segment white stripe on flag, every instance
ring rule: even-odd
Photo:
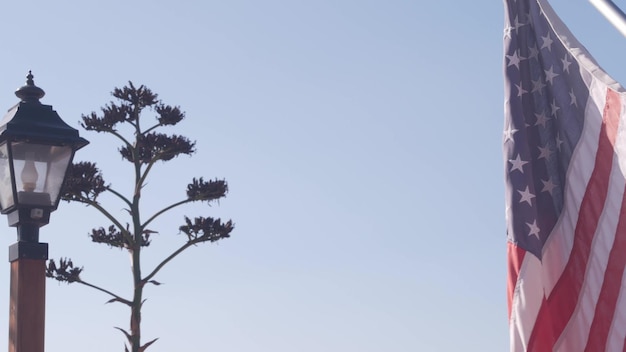
[[[541,262],[533,255],[528,254],[524,258],[521,268],[513,300],[514,304],[511,313],[510,325],[511,347],[511,351],[525,351],[534,326],[534,322],[538,314],[543,298],[543,293],[541,275]]]

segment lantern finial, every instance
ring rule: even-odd
[[[26,102],[37,102],[46,94],[43,90],[35,85],[33,80],[34,76],[32,75],[32,71],[29,70],[29,74],[27,76],[27,80],[25,85],[17,89],[15,93],[17,97],[21,99],[21,101]]]

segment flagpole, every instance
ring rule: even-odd
[[[597,9],[600,13],[604,15],[607,19],[622,35],[626,36],[626,16],[622,10],[618,7],[610,0],[589,0]]]

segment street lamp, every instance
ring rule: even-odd
[[[77,130],[66,124],[50,106],[41,104],[39,100],[44,96],[45,92],[34,84],[33,75],[29,71],[26,84],[16,90],[15,94],[21,101],[10,109],[0,122],[0,212],[8,216],[9,226],[17,227],[17,242],[9,247],[9,259],[11,266],[9,352],[44,352],[45,296],[45,262],[48,258],[48,244],[39,242],[39,227],[48,224],[51,212],[57,209],[66,172],[76,151],[89,143],[80,137]]]

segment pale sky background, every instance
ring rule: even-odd
[[[340,0],[122,1],[36,1],[3,3],[0,36],[4,50],[0,75],[0,108],[8,109],[18,101],[12,92],[24,83],[28,70],[33,70],[36,84],[47,92],[41,102],[52,105],[66,122],[77,128],[81,114],[97,110],[111,100],[110,91],[131,81],[149,86],[165,103],[181,106],[188,118],[171,131],[197,141],[197,155],[158,165],[146,190],[145,215],[184,197],[185,187],[192,177],[226,178],[231,193],[217,206],[195,205],[167,214],[151,228],[160,232],[144,253],[144,272],[185,240],[178,230],[185,214],[230,218],[237,224],[232,239],[188,250],[155,278],[165,284],[145,290],[143,339],[161,338],[148,351],[292,352],[455,351],[499,352],[508,350],[502,142],[503,101],[502,52],[503,6],[501,1]],[[129,313],[122,305],[104,304],[110,297],[85,287],[48,281],[46,351],[123,351],[124,336],[112,327],[128,327]],[[82,278],[129,297],[131,282],[127,253],[92,243],[86,234],[94,227],[110,225],[95,210],[63,202],[41,233],[41,240],[50,243],[50,257],[68,256],[85,268]],[[619,82],[626,82],[626,40],[585,0],[552,0],[556,12],[605,69]],[[80,130],[92,144],[78,152],[76,160],[97,161],[107,181],[121,191],[129,193],[130,164],[121,160],[116,139]],[[0,346],[7,346],[9,263],[5,253],[5,269],[0,271],[0,328]],[[15,229],[5,226],[4,244],[6,248],[17,239]],[[123,216],[122,204],[108,202],[107,206]]]

